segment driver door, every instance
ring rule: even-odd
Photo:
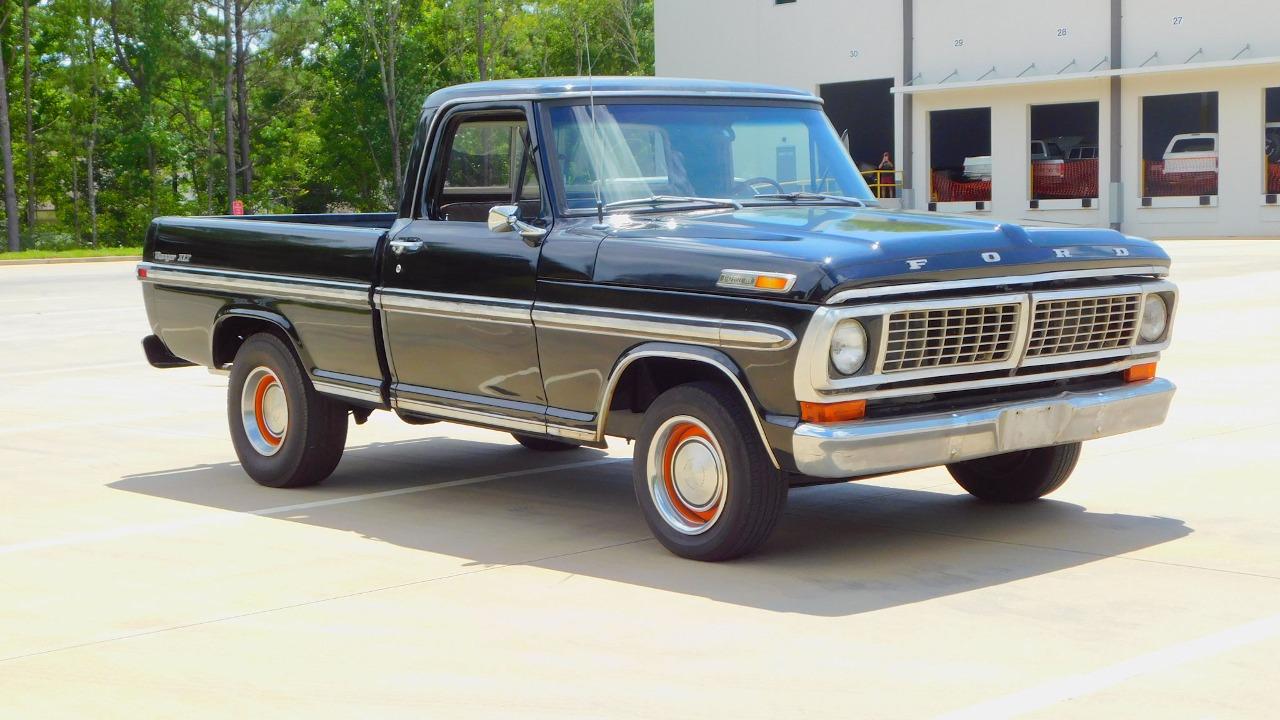
[[[404,225],[389,241],[383,260],[384,285],[378,291],[392,381],[392,405],[398,409],[514,430],[544,433],[546,402],[531,315],[541,243],[523,238],[520,233],[489,230],[486,220],[493,206],[519,204],[529,222],[544,224],[541,186],[528,139],[531,125],[528,105],[457,110],[442,119],[417,218]]]

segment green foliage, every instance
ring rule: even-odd
[[[240,168],[238,196],[250,212],[312,212],[389,209],[394,206],[393,148],[384,72],[394,68],[396,99],[393,115],[402,156],[407,152],[422,99],[443,86],[483,79],[585,74],[588,42],[595,75],[653,73],[653,0],[62,0],[30,3],[32,88],[29,104],[24,96],[21,6],[14,0],[3,0],[11,12],[0,32],[0,49],[6,60],[18,208],[24,208],[30,172],[39,211],[34,228],[23,223],[23,247],[47,251],[90,245],[96,225],[98,247],[137,246],[155,215],[221,213],[228,205],[224,80],[226,76],[223,2],[242,9],[247,47],[244,56],[252,188],[244,192],[244,168]],[[89,159],[91,140],[96,190],[96,218],[89,211]],[[32,167],[27,167],[26,111],[32,113]],[[393,31],[398,42],[392,58],[384,41]],[[239,132],[232,126],[238,156]]]

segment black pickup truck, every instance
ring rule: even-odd
[[[487,81],[432,93],[422,108],[399,208],[394,214],[158,218],[150,226],[138,272],[153,333],[143,343],[152,365],[229,368],[228,417],[232,440],[245,472],[262,485],[293,488],[322,481],[340,462],[350,415],[359,423],[380,408],[415,423],[444,420],[504,430],[534,452],[603,444],[607,436],[635,439],[634,481],[637,500],[654,535],[673,553],[696,559],[727,559],[755,549],[776,526],[789,488],[944,464],[967,492],[991,501],[1030,501],[1065,482],[1086,440],[1158,425],[1165,417],[1175,387],[1154,375],[1156,359],[1168,345],[1177,292],[1165,279],[1170,258],[1153,243],[1104,229],[1041,228],[880,208],[812,94],[760,85],[644,78]]]

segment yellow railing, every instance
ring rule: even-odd
[[[862,171],[863,176],[876,198],[897,198],[902,182],[901,171],[897,170],[875,170]]]

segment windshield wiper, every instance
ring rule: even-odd
[[[620,200],[610,202],[603,205],[604,210],[629,207],[642,206],[656,207],[667,204],[699,204],[709,207],[720,207],[738,209],[742,209],[742,204],[737,200],[688,196],[666,195],[655,195],[647,197]]]
[[[784,193],[770,193],[755,195],[747,200],[766,199],[775,199],[796,202],[803,200],[811,200],[832,201],[847,205],[862,207],[868,207],[868,202],[855,198],[828,194],[803,191]]]

